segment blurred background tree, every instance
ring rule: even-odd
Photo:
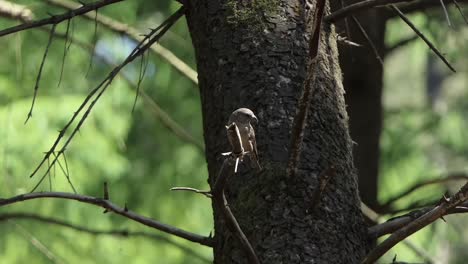
[[[193,141],[183,140],[167,128],[163,114],[144,96],[139,97],[134,112],[135,88],[140,73],[138,61],[124,69],[123,75],[116,79],[67,150],[66,161],[72,182],[78,192],[98,196],[102,193],[102,181],[108,182],[113,200],[143,214],[194,232],[208,235],[213,225],[210,200],[187,193],[169,193],[172,186],[185,185],[208,190],[206,165],[203,151],[200,101],[196,84],[158,56],[150,55],[146,74],[140,89],[189,133]],[[384,59],[381,109],[384,122],[377,144],[380,164],[372,172],[379,181],[370,203],[376,209],[398,193],[423,180],[442,177],[457,172],[466,172],[468,155],[468,91],[467,56],[468,27],[454,5],[449,10],[452,27],[448,27],[440,8],[410,15],[411,20],[440,47],[457,69],[457,74],[450,73],[419,39],[385,54],[385,47],[390,47],[402,39],[411,37],[414,33],[398,19],[393,18],[377,24],[380,28],[367,30],[381,40],[378,49]],[[34,29],[0,38],[0,123],[0,197],[7,197],[29,191],[37,182],[27,177],[54,141],[57,134],[89,92],[114,65],[121,61],[137,43],[125,34],[117,34],[100,25],[94,38],[94,21],[76,17],[70,25],[73,38],[60,76],[65,40],[57,38],[53,40],[44,69],[33,118],[24,124],[31,102],[37,73],[49,37],[47,31]],[[35,201],[0,208],[0,215],[13,212],[33,212],[45,216],[55,216],[66,221],[103,230],[118,229],[149,232],[162,236],[158,238],[93,235],[35,221],[12,219],[0,222],[0,259],[6,263],[149,263],[159,259],[163,263],[207,263],[212,258],[210,249],[139,226],[86,205],[54,200],[49,202]],[[440,221],[408,239],[429,254],[430,260],[401,244],[386,255],[388,262],[397,254],[399,260],[418,262],[463,263],[466,258],[464,225],[467,216],[448,217],[448,225]],[[181,5],[171,0],[153,1],[124,1],[98,11],[144,32],[160,23]],[[463,181],[454,181],[446,184],[428,186],[399,200],[380,213],[385,214],[439,199],[443,192],[454,192]],[[180,20],[160,42],[191,67],[195,68],[194,55],[185,21]],[[64,9],[45,1],[24,0],[14,2],[28,8],[36,18],[61,13]],[[52,171],[39,190],[72,191],[63,172],[58,168]],[[380,65],[365,40],[354,32],[349,39],[364,46],[350,49],[374,67]],[[363,73],[353,73],[344,66],[345,88],[352,93],[346,85],[346,76],[358,76],[364,82],[370,82]],[[0,29],[15,25],[19,22],[3,16],[0,20]],[[351,110],[351,119],[361,119],[366,129],[367,116],[354,115]],[[57,26],[57,33],[66,33],[66,22]],[[372,96],[365,92],[354,96],[361,101]],[[366,21],[367,13],[357,17],[365,25],[374,23]],[[91,44],[94,55],[82,46],[79,42]],[[355,164],[361,172],[365,165]]]

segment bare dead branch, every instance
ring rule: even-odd
[[[416,254],[426,261],[425,263],[437,263],[434,259],[428,252],[421,248],[417,246],[411,241],[407,239],[406,239],[402,241],[402,244],[406,246]],[[363,203],[361,201],[361,210],[364,216],[368,219],[375,223],[377,227],[377,225],[382,223],[381,221],[383,217]],[[368,230],[369,235],[372,240],[376,239],[373,233],[373,230],[370,230],[374,227],[370,227]]]
[[[65,65],[66,57],[68,53],[70,46],[68,43],[70,38],[70,24],[72,20],[70,19],[67,20],[67,25],[65,35],[64,48],[63,52],[62,61],[60,72],[59,80],[57,86],[57,87],[61,87],[60,86],[62,79]]]
[[[175,227],[168,225],[140,215],[127,209],[119,207],[111,202],[111,201],[100,198],[90,196],[60,192],[42,192],[38,193],[31,193],[23,194],[5,199],[0,199],[0,207],[25,201],[35,199],[52,198],[74,200],[76,201],[101,207],[110,212],[112,212],[134,221],[169,234],[194,242],[207,246],[212,246],[212,242],[210,238],[191,233]]]
[[[237,157],[233,156],[228,156],[224,161],[222,166],[219,171],[218,176],[215,183],[212,191],[213,201],[215,205],[219,207],[225,219],[226,224],[229,229],[239,240],[243,248],[247,255],[250,264],[260,264],[259,260],[254,250],[240,226],[230,208],[225,196],[224,191],[225,186],[228,178],[234,174]]]
[[[101,0],[103,1],[98,1],[84,5],[81,7],[67,12],[59,15],[55,15],[48,18],[21,24],[13,27],[2,30],[0,30],[0,37],[21,31],[50,24],[55,25],[61,23],[62,21],[70,19],[76,16],[79,16],[102,7],[119,2],[124,0]]]
[[[156,118],[158,118],[164,126],[176,136],[185,141],[197,147],[200,151],[204,152],[204,144],[195,139],[192,135],[177,122],[152,99],[144,90],[140,90],[139,92],[141,95],[145,104],[147,105]],[[94,49],[93,46],[75,39],[73,41],[80,47],[86,50],[91,53],[94,53]],[[112,67],[117,67],[117,65],[112,62],[106,57],[99,54],[95,54],[95,56],[108,65]],[[120,75],[132,88],[136,90],[137,85],[131,80],[124,75]],[[59,35],[59,37],[63,38],[63,35]]]
[[[11,220],[31,220],[40,222],[48,224],[56,225],[68,228],[77,231],[85,233],[96,236],[102,235],[106,235],[122,237],[128,238],[129,237],[141,237],[146,238],[165,243],[172,245],[176,247],[190,255],[206,262],[210,262],[210,260],[200,254],[189,247],[177,242],[172,240],[165,236],[159,235],[159,234],[140,231],[132,231],[125,229],[102,230],[90,228],[78,225],[65,221],[54,218],[41,216],[36,214],[26,213],[5,213],[0,215],[0,221]]]
[[[29,243],[45,256],[51,263],[63,264],[65,263],[42,242],[22,226],[16,222],[10,221],[9,222],[14,225],[17,231],[24,237],[29,240]]]
[[[291,140],[289,150],[289,157],[287,171],[288,177],[294,177],[296,172],[297,166],[299,162],[301,149],[307,117],[315,89],[315,83],[317,68],[316,70],[317,61],[317,57],[319,46],[321,28],[326,0],[317,0],[311,27],[312,29],[311,35],[312,34],[309,45],[309,58],[307,64],[306,73],[307,73],[297,105],[297,112],[294,118],[291,131]]]
[[[30,109],[27,115],[27,117],[24,123],[26,124],[28,120],[32,117],[32,114],[35,102],[37,97],[37,93],[39,89],[39,84],[41,79],[42,73],[43,68],[52,42],[56,27],[55,23],[51,28],[47,45],[42,59],[36,80],[34,88],[34,92],[32,101]]]
[[[51,148],[45,155],[43,159],[29,177],[33,177],[36,173],[55,150],[67,130],[87,104],[90,103],[87,109],[70,135],[61,148],[57,153],[57,157],[54,158],[46,171],[32,190],[31,192],[35,191],[44,179],[57,160],[65,151],[69,144],[81,127],[96,103],[112,82],[121,69],[141,55],[152,45],[160,39],[167,31],[185,12],[184,7],[182,7],[172,15],[143,39],[121,64],[114,68],[100,84],[90,92],[69,121],[60,132],[56,140]],[[94,97],[96,98],[92,101],[90,100]]]
[[[447,183],[447,182],[464,180],[468,180],[468,176],[464,173],[455,173],[442,178],[441,178],[425,180],[417,183],[391,198],[386,201],[382,206],[382,208],[387,208],[391,207],[391,205],[402,198],[423,187],[430,185]]]
[[[331,23],[337,22],[337,21],[342,19],[352,14],[353,14],[372,8],[380,6],[383,6],[396,3],[407,2],[412,1],[410,0],[368,0],[364,1],[361,1],[342,8],[324,17],[324,21]]]
[[[91,12],[83,15],[83,17],[94,21],[96,28],[96,22],[108,29],[116,33],[120,34],[124,34],[130,38],[138,42],[142,41],[141,33],[136,29],[104,15]],[[165,60],[179,72],[184,76],[185,76],[195,84],[198,85],[198,81],[197,72],[192,68],[180,59],[174,54],[171,51],[160,45],[152,46],[150,50]],[[49,4],[70,10],[76,9],[79,5],[71,1],[63,0],[44,0]]]
[[[90,53],[91,53],[90,60],[86,75],[87,77],[92,68],[95,51],[94,52],[98,38],[97,31],[98,33],[98,26],[97,28],[98,23],[97,21],[98,9],[95,10],[94,23],[94,27],[92,43],[92,49]],[[85,17],[87,17],[86,15]]]
[[[57,162],[62,172],[65,176],[74,193],[76,194],[77,193],[76,189],[73,184],[70,177],[70,173],[68,169],[68,164],[66,159],[66,155],[64,153],[62,156],[65,164],[65,168],[62,164],[58,158],[56,156],[54,152],[53,154],[55,158],[57,158]],[[50,166],[50,164],[47,165]],[[55,167],[54,168],[55,170]]]
[[[460,14],[464,20],[466,24],[468,24],[468,20],[463,11],[461,7],[457,1],[455,0],[453,0],[453,2],[458,10]]]
[[[410,20],[401,12],[399,8],[394,5],[390,5],[391,9],[393,9],[408,26],[421,38],[436,55],[446,64],[448,68],[454,72],[456,72],[456,71],[453,67],[447,60],[430,41],[426,38],[424,34],[418,30]]]
[[[396,6],[402,11],[402,12],[407,14],[415,12],[421,12],[428,9],[440,7],[440,2],[441,0],[414,0],[416,1],[411,1],[407,3],[401,3]],[[389,12],[385,14],[384,14],[386,19],[388,19],[398,16],[393,12]],[[443,1],[445,5],[449,5],[453,3],[455,3],[451,0],[442,0]],[[460,0],[457,2],[462,3],[468,3],[468,0]]]
[[[443,1],[444,0],[439,0],[443,10],[448,26],[451,27],[451,23],[450,18],[448,14],[447,10]]]
[[[204,152],[204,144],[195,139],[195,138],[178,123],[153,100],[145,91],[141,90],[140,92],[145,104],[147,105],[156,117],[160,120],[163,125],[178,137],[183,140],[196,146],[200,151]],[[70,43],[72,42],[83,49],[87,51],[91,54],[91,59],[86,75],[87,76],[89,72],[92,67],[92,61],[95,55],[102,61],[108,65],[113,67],[117,67],[117,65],[109,60],[110,59],[94,52],[94,48],[95,42],[97,38],[97,23],[96,21],[93,41],[93,45],[86,43],[72,37],[70,37]],[[121,75],[122,77],[130,86],[136,90],[136,84],[131,80],[124,75]],[[65,34],[55,32],[55,36],[62,39],[66,39]],[[159,46],[152,46],[150,47],[152,51],[157,50]],[[46,28],[42,27],[38,29],[49,32]],[[19,19],[24,20],[15,17],[15,19]],[[64,175],[70,175],[68,173]],[[77,192],[74,190],[75,194]],[[71,183],[69,179],[67,179]],[[196,71],[195,76],[196,78]]]
[[[377,49],[377,48],[370,37],[357,19],[354,15],[351,15],[351,17],[353,21],[357,26],[359,30],[366,40],[371,48],[377,59],[382,66],[383,68],[384,63]]]
[[[384,254],[395,245],[410,235],[425,227],[450,212],[450,210],[455,209],[459,206],[463,207],[462,204],[468,200],[468,183],[466,183],[456,194],[449,198],[443,198],[435,207],[396,231],[385,240],[372,250],[369,253],[365,258],[362,263],[366,264],[369,263],[374,263]]]
[[[260,264],[259,260],[254,250],[240,226],[232,212],[226,199],[224,192],[224,190],[221,194],[223,204],[219,204],[219,202],[217,202],[220,206],[224,216],[225,216],[226,222],[228,227],[229,227],[236,232],[233,233],[237,236],[245,250],[246,250],[249,261],[249,263],[254,264]],[[217,201],[217,198],[214,199]]]
[[[169,190],[174,191],[187,191],[202,194],[207,197],[210,198],[212,198],[211,191],[207,191],[199,190],[194,188],[188,187],[174,187]]]
[[[387,234],[390,234],[394,232],[408,224],[418,218],[425,214],[434,208],[433,206],[413,211],[404,215],[395,217],[390,219],[383,223],[373,226],[368,229],[368,232],[371,237],[377,238]],[[458,206],[446,211],[445,215],[464,213],[468,213],[468,204],[466,202]]]

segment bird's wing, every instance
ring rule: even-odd
[[[251,146],[251,151],[252,151],[251,155],[251,159],[255,164],[256,167],[261,170],[261,167],[258,160],[258,152],[256,142],[255,132],[252,126],[253,125],[250,125],[249,130],[249,142]]]

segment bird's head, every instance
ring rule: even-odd
[[[247,108],[239,108],[232,113],[229,119],[229,123],[235,122],[238,123],[245,124],[252,123],[257,124],[258,120],[257,118],[251,110]]]

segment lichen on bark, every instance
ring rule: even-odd
[[[260,29],[265,22],[264,17],[267,16],[274,16],[277,12],[279,1],[277,0],[260,0],[250,1],[228,0],[225,5],[228,14],[227,19],[228,24],[235,26],[246,26],[250,27],[254,29]]]

